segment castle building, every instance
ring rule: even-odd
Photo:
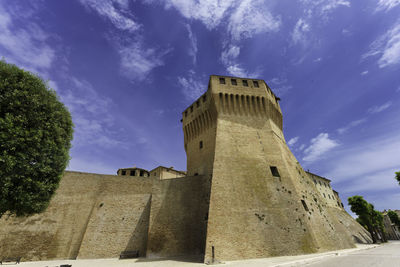
[[[22,256],[30,260],[58,258],[97,258],[118,257],[122,251],[138,251],[140,256],[149,258],[181,256],[197,256],[207,264],[222,261],[320,252],[354,247],[356,242],[371,243],[372,239],[367,231],[352,218],[342,207],[339,195],[331,189],[330,180],[314,174],[305,172],[288,147],[284,138],[282,113],[279,104],[280,100],[264,80],[211,75],[206,92],[182,112],[182,125],[187,162],[187,173],[160,166],[150,171],[138,168],[119,169],[115,176],[66,171],[58,189],[48,208],[44,213],[22,218],[13,217],[0,219],[0,256]]]

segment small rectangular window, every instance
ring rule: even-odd
[[[189,112],[185,111],[185,117],[187,117],[188,113]]]
[[[203,141],[200,141],[199,144],[199,148],[202,149],[203,147]]]
[[[135,170],[131,170],[130,172],[130,176],[135,176]]]
[[[219,80],[220,84],[225,84],[225,78],[220,77]]]
[[[193,112],[193,106],[190,107],[190,112]]]
[[[200,105],[200,101],[197,101],[196,103],[196,107],[199,107]]]
[[[242,80],[243,86],[248,87],[248,81],[246,80]]]
[[[326,197],[325,193],[324,192],[323,195],[325,199]]]
[[[303,200],[301,200],[302,204],[304,208],[307,212],[309,211],[308,207],[305,201]]]
[[[235,79],[231,79],[231,84],[236,86],[237,84],[237,80]]]
[[[317,184],[316,180],[314,178],[314,183]]]
[[[259,88],[257,87],[259,87],[258,81],[253,81],[254,88],[255,87]]]
[[[203,95],[203,102],[206,102],[207,98],[207,95]]]
[[[273,166],[270,166],[270,168],[271,172],[274,177],[280,177],[280,175],[278,171],[277,167]]]
[[[140,170],[140,176],[143,176],[144,175],[144,171],[142,170]]]
[[[126,175],[126,171],[124,170],[122,170],[121,173],[121,175]]]

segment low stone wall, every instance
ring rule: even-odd
[[[150,199],[153,181],[149,178],[137,177],[138,178],[67,171],[61,180],[60,185],[49,206],[44,213],[26,217],[4,216],[0,220],[0,257],[12,257],[21,256],[23,260],[67,259],[84,258],[97,258],[118,257],[120,252],[126,250],[139,250],[142,256],[146,248]]]

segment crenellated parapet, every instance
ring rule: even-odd
[[[283,127],[282,114],[278,101],[280,100],[271,90],[264,80],[212,75],[209,81],[208,90],[182,113],[182,118],[185,146],[186,147],[187,143],[195,139],[208,130],[214,127],[218,117],[235,116],[239,117],[265,120],[270,119],[281,131]]]

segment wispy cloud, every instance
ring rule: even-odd
[[[369,51],[362,55],[362,60],[366,59],[366,58],[375,56],[379,56],[378,63],[379,67],[382,68],[392,65],[400,63],[400,21],[397,21],[389,30],[373,42],[371,43]]]
[[[306,33],[310,31],[310,25],[307,23],[306,23],[304,19],[300,18],[297,22],[293,30],[292,35],[292,41],[294,44],[298,44],[299,43],[304,44],[307,42]]]
[[[233,40],[237,40],[252,37],[254,34],[277,31],[281,25],[280,18],[271,14],[267,7],[267,1],[263,0],[245,0],[241,1],[233,0],[222,1],[206,0],[188,0],[184,1],[176,0],[168,0],[164,5],[168,8],[174,7],[185,17],[189,19],[195,19],[200,21],[209,29],[213,29],[225,22],[227,26],[226,30],[230,35]]]
[[[369,71],[367,70],[360,73],[362,76],[363,76],[369,73]]]
[[[291,138],[288,142],[288,145],[291,146],[292,146],[297,143],[297,142],[299,139],[299,137],[295,137]]]
[[[80,0],[81,4],[91,11],[95,11],[99,16],[110,22],[114,28],[110,31],[108,38],[113,45],[120,56],[121,74],[129,79],[140,80],[145,80],[153,69],[164,64],[162,58],[165,54],[169,52],[169,49],[160,51],[153,47],[146,46],[139,30],[143,26],[134,20],[134,16],[132,12],[129,8],[129,1],[123,0],[107,0],[103,1],[89,0]],[[119,30],[119,33],[115,33],[115,29]]]
[[[178,82],[181,87],[181,90],[187,101],[192,101],[196,99],[202,95],[207,89],[207,80],[205,76],[203,75],[198,76],[193,70],[190,70],[186,76],[182,76],[178,77]]]
[[[164,65],[162,58],[164,54],[168,53],[168,50],[160,52],[152,48],[147,48],[140,42],[133,42],[127,45],[123,45],[117,44],[118,48],[118,52],[120,56],[121,62],[121,73],[129,79],[139,80],[143,80],[147,78],[150,72],[155,68]]]
[[[304,151],[304,155],[303,160],[307,162],[313,162],[317,160],[322,157],[322,155],[326,153],[339,145],[339,143],[338,142],[334,140],[329,138],[329,134],[327,133],[320,133],[319,135],[314,138],[311,139],[310,143],[311,143]]]
[[[133,32],[140,28],[141,26],[133,20],[133,15],[129,11],[129,1],[109,0],[98,1],[94,0],[79,0],[84,6],[90,10],[95,10],[102,17],[106,19],[112,23],[115,27],[121,30],[125,30]],[[123,8],[124,12],[119,11]]]
[[[239,5],[237,5],[229,19],[228,30],[234,40],[238,40],[251,37],[256,34],[260,33],[271,32],[275,32],[280,28],[281,22],[279,17],[274,17],[266,7],[265,1],[259,0],[243,0],[239,1]]]
[[[22,27],[15,25],[15,19],[20,15],[15,13],[16,11],[12,9],[4,7],[0,4],[0,50],[7,61],[18,65],[19,66],[38,74],[46,73],[48,69],[52,66],[56,56],[56,52],[48,43],[48,41],[51,37],[37,24],[33,20]]]
[[[366,140],[336,153],[334,158],[330,158],[332,169],[325,175],[328,177],[335,177],[335,181],[363,180],[363,177],[370,176],[379,177],[379,173],[384,172],[388,170],[400,168],[400,154],[397,152],[400,151],[400,135],[395,131],[393,135],[387,136],[380,136],[377,138]],[[394,173],[390,176],[393,177]]]
[[[387,11],[390,10],[398,5],[400,5],[400,0],[379,0],[378,4],[377,5],[377,11],[383,10]]]
[[[379,106],[374,106],[368,109],[368,113],[374,114],[377,113],[381,112],[385,110],[391,106],[392,104],[392,102],[390,101],[388,102],[387,102]]]
[[[341,128],[337,129],[337,131],[339,134],[343,134],[352,128],[353,128],[360,125],[361,124],[365,123],[368,120],[365,118],[361,118],[363,119],[356,120],[351,122],[345,126]]]
[[[65,103],[71,112],[73,121],[75,128],[73,143],[81,147],[86,145],[95,144],[101,147],[114,147],[123,143],[116,137],[116,133],[113,129],[114,120],[110,114],[110,110],[113,104],[110,98],[99,95],[93,87],[88,81],[71,77],[69,81],[67,89],[59,90],[59,94],[63,103]]]
[[[281,78],[275,77],[270,80],[271,87],[276,94],[282,96],[284,95],[294,87],[288,83],[288,80],[285,78]]]
[[[197,41],[196,35],[193,32],[190,25],[188,24],[186,24],[186,28],[188,32],[188,35],[190,43],[189,49],[188,52],[190,57],[191,55],[193,62],[193,64],[196,64],[197,60],[197,54],[198,50]]]

